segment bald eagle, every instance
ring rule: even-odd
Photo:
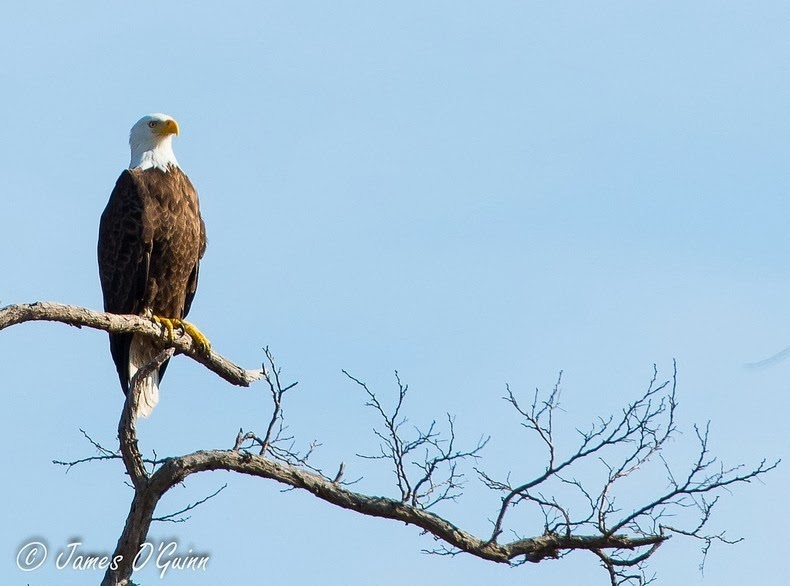
[[[98,261],[105,311],[117,314],[134,314],[147,316],[163,326],[163,333],[173,337],[173,327],[179,327],[191,335],[199,349],[208,351],[208,341],[195,327],[185,321],[197,289],[200,260],[206,248],[205,226],[200,213],[196,190],[177,162],[172,146],[173,137],[179,133],[178,123],[171,117],[162,113],[143,116],[130,131],[131,163],[118,179],[100,221],[98,248]],[[138,370],[153,360],[162,349],[154,340],[135,334],[110,334],[110,349],[124,393],[128,393],[131,379]],[[158,402],[159,384],[167,366],[167,361],[143,381],[136,415],[147,417]]]

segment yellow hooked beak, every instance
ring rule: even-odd
[[[177,123],[175,120],[169,119],[158,125],[153,129],[153,133],[161,136],[172,134],[179,135],[179,128]]]

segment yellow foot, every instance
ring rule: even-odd
[[[193,342],[201,353],[206,354],[210,353],[211,346],[209,341],[207,338],[197,327],[190,323],[183,320],[178,320],[183,330],[192,338]]]
[[[150,319],[163,328],[163,336],[166,342],[173,342],[175,338],[175,328],[180,328],[183,332],[191,337],[195,345],[200,352],[206,354],[210,351],[210,343],[207,338],[198,328],[186,321],[176,318],[165,318],[154,315]]]
[[[174,328],[177,324],[178,320],[160,317],[161,316],[152,315],[151,317],[152,321],[163,328],[163,336],[167,342],[173,342],[175,338],[174,332]]]

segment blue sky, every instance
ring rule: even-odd
[[[501,397],[506,383],[527,397],[536,386],[548,390],[563,370],[563,400],[569,426],[616,410],[646,388],[655,362],[664,378],[678,361],[681,430],[674,457],[691,457],[692,423],[712,420],[712,448],[729,464],[786,457],[790,360],[754,370],[744,366],[790,346],[790,207],[788,203],[790,6],[786,3],[622,2],[236,3],[217,4],[68,2],[6,4],[0,11],[2,204],[0,304],[50,300],[101,308],[95,253],[98,219],[119,173],[128,163],[127,130],[143,114],[162,111],[179,120],[176,154],[198,189],[210,240],[191,317],[223,354],[250,368],[262,362],[262,347],[269,344],[288,378],[301,382],[286,407],[291,429],[305,446],[313,438],[323,443],[316,463],[332,469],[345,460],[349,477],[364,476],[358,490],[394,496],[387,472],[353,456],[375,450],[374,415],[363,408],[364,398],[341,374],[344,367],[384,394],[394,392],[394,369],[410,384],[411,421],[421,425],[450,411],[467,442],[493,433],[484,461],[494,470],[530,471],[535,459]],[[0,567],[3,584],[99,583],[50,567],[23,575],[13,563],[20,544],[39,536],[56,550],[77,537],[91,551],[112,551],[132,497],[119,462],[64,470],[49,461],[92,455],[78,428],[112,446],[122,400],[104,333],[31,323],[0,333],[2,466],[16,481],[2,483],[3,520]],[[193,477],[159,506],[164,514],[229,484],[185,524],[155,524],[151,534],[210,554],[209,572],[169,577],[171,584],[239,583],[256,576],[281,584],[519,583],[607,583],[591,555],[511,569],[467,557],[443,558],[419,553],[433,543],[413,528],[355,515],[263,481],[214,472]],[[269,415],[265,388],[234,389],[186,359],[176,359],[164,380],[161,405],[140,427],[142,447],[164,455],[231,446],[239,427],[263,431]],[[775,532],[790,520],[786,495],[788,472],[782,467],[764,479],[724,496],[711,527],[746,539],[736,547],[714,547],[708,556],[704,584],[780,583],[784,545]],[[661,583],[701,584],[699,545],[675,538],[653,558]],[[497,505],[469,472],[469,499],[439,511],[468,530],[484,534]],[[632,487],[648,496],[663,486],[650,477]],[[135,578],[143,584],[158,583],[157,574],[147,569]]]

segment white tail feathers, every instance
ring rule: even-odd
[[[140,368],[151,362],[160,352],[153,344],[144,338],[134,335],[131,342],[129,352],[129,373],[130,381]],[[150,415],[159,400],[159,373],[157,368],[143,380],[141,392],[138,401],[136,416],[146,418]]]

